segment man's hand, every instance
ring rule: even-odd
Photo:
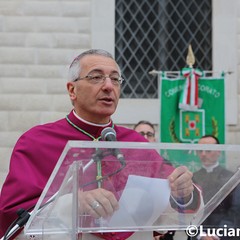
[[[89,214],[90,215],[95,218],[99,218],[101,217],[105,218],[112,215],[119,207],[119,206],[118,202],[113,193],[104,189],[100,188],[96,189],[84,192],[80,192],[79,195],[80,203],[79,201],[80,208],[80,212]]]
[[[171,190],[171,194],[176,200],[180,199],[179,200],[186,202],[185,203],[189,201],[191,197],[191,193],[193,192],[194,188],[193,184],[192,179],[193,174],[190,172],[186,166],[182,166],[178,167],[170,174],[168,178],[170,185]]]

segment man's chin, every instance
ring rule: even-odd
[[[210,167],[214,165],[214,163],[204,163],[202,164],[206,167]]]
[[[100,108],[97,114],[101,115],[106,117],[109,116],[113,115],[116,109],[115,107],[104,107],[104,106]]]
[[[106,111],[102,110],[104,111],[102,111],[95,114],[99,116],[99,118],[103,119],[101,118],[107,118],[105,119],[109,118],[109,121],[111,117],[115,111],[108,111],[110,110]]]

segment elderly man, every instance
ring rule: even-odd
[[[11,157],[10,170],[2,189],[0,200],[0,238],[16,217],[16,212],[19,208],[30,209],[35,206],[44,188],[46,183],[56,164],[68,140],[73,140],[92,141],[101,140],[101,133],[104,128],[109,127],[114,128],[117,134],[117,141],[123,141],[142,142],[147,140],[134,131],[114,124],[111,118],[117,107],[120,95],[122,80],[120,68],[111,55],[107,51],[94,49],[84,52],[74,59],[69,69],[69,80],[67,84],[67,88],[70,99],[73,105],[73,110],[64,118],[52,123],[36,126],[25,133],[20,137],[15,146]],[[177,204],[187,206],[188,210],[195,211],[198,206],[192,200],[193,196],[198,196],[198,191],[192,183],[192,174],[184,165],[175,169],[171,165],[166,165],[158,154],[158,163],[154,168],[154,173],[150,177],[157,177],[168,178],[172,197]],[[84,191],[82,202],[83,211],[96,218],[110,216],[119,208],[118,201],[114,193],[102,187],[91,186],[93,187]],[[152,239],[152,232],[139,233],[127,232],[113,234],[109,233],[99,234],[100,233],[87,234],[83,234],[81,239]],[[102,166],[103,172],[109,170],[107,166]],[[116,181],[116,189],[118,185],[120,189],[124,187]],[[94,175],[88,177],[96,178],[95,172]],[[161,169],[166,169],[162,173]]]

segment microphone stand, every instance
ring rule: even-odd
[[[104,157],[103,154],[102,150],[98,149],[97,148],[95,155],[95,159],[97,171],[96,181],[97,181],[98,188],[101,188],[102,186],[102,165],[101,161],[103,158]]]

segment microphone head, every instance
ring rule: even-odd
[[[102,140],[107,141],[116,141],[116,132],[113,128],[109,127],[105,128],[104,128],[101,133],[101,136]]]

